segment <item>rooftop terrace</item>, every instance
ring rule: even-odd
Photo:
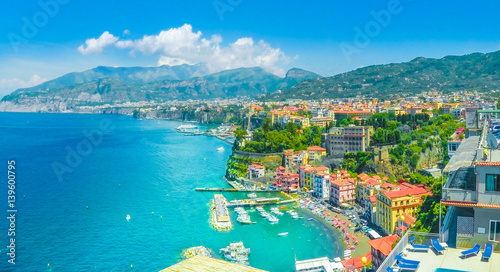
[[[444,254],[437,255],[432,249],[427,252],[411,252],[411,245],[405,249],[409,251],[405,259],[420,261],[420,265],[417,271],[426,271],[430,272],[435,271],[436,268],[441,268],[452,269],[461,271],[476,272],[500,271],[500,253],[493,253],[489,261],[490,262],[482,261],[482,252],[485,245],[482,245],[481,251],[477,256],[473,256],[465,259],[460,258],[461,252],[467,249],[447,248],[444,252]]]

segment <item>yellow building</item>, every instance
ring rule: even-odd
[[[307,162],[305,163],[308,163],[315,160],[319,160],[321,157],[326,156],[326,149],[318,146],[311,146],[306,149],[307,158]]]
[[[312,167],[308,165],[304,165],[299,167],[299,179],[300,187],[302,188],[306,188],[309,190],[313,189],[312,188],[312,184],[314,181],[315,177],[317,173],[330,174],[329,168],[325,166],[313,167]]]
[[[396,230],[398,219],[401,215],[406,214],[414,217],[417,210],[421,203],[421,197],[424,195],[431,195],[432,193],[424,187],[404,183],[400,185],[399,190],[389,191],[380,191],[377,196],[376,209],[376,224],[382,227],[385,233],[390,234]]]

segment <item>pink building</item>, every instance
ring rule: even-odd
[[[331,181],[330,192],[330,200],[333,205],[339,206],[344,203],[353,203],[355,199],[355,188],[354,179],[347,178],[345,179],[340,179],[334,176]]]
[[[299,188],[299,175],[298,173],[294,173],[286,172],[286,168],[282,166],[281,166],[276,169],[276,181],[272,183],[273,185],[277,187],[281,187],[289,189],[295,189]]]

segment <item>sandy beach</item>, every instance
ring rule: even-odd
[[[371,250],[368,241],[370,240],[368,236],[363,232],[359,232],[355,233],[351,228],[346,228],[351,237],[356,237],[358,243],[353,251],[351,257],[356,257],[363,256]],[[342,214],[337,213],[330,210],[325,210],[320,214],[316,214],[312,213],[309,209],[305,208],[306,209],[301,209],[301,211],[321,221],[333,231],[340,234],[341,237],[345,237],[343,236],[342,229],[336,228],[332,225],[333,224],[324,218],[323,213],[327,212],[329,219],[335,216],[340,219],[348,222],[354,224],[350,219]],[[348,245],[346,240],[344,238],[344,243],[345,249]],[[343,259],[343,256],[339,256],[339,257]]]

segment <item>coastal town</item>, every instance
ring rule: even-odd
[[[178,129],[180,133],[214,136],[233,144],[233,153],[229,159],[226,177],[229,187],[225,192],[252,192],[247,199],[222,201],[216,214],[227,214],[228,207],[233,208],[241,225],[254,223],[248,214],[256,210],[271,223],[277,223],[286,210],[297,220],[318,218],[342,235],[345,248],[344,256],[329,256],[308,260],[296,260],[296,271],[394,271],[419,268],[420,260],[409,265],[399,259],[418,249],[420,245],[410,241],[418,240],[426,250],[436,239],[447,248],[472,246],[476,241],[487,242],[481,229],[470,229],[467,241],[463,241],[464,234],[452,227],[453,223],[465,224],[467,217],[461,216],[463,207],[480,207],[491,209],[474,199],[464,201],[449,190],[445,193],[441,187],[448,188],[459,173],[468,172],[469,176],[461,174],[461,178],[472,178],[471,166],[493,166],[496,162],[487,162],[496,151],[500,120],[496,118],[499,113],[496,100],[485,99],[474,93],[466,93],[452,97],[430,92],[411,98],[382,101],[376,99],[341,102],[260,103],[256,102],[242,106],[243,115],[239,123],[225,123],[218,127],[203,131],[196,125],[185,125]],[[268,202],[266,198],[256,198],[256,194],[273,191],[283,194]],[[221,216],[222,221],[213,223],[215,228],[227,230],[224,226],[232,221],[229,216]],[[292,142],[286,145],[286,139],[278,137],[284,130]],[[464,151],[473,153],[464,159]],[[215,111],[222,112],[225,108],[217,107]],[[424,141],[415,134],[424,134]],[[290,206],[281,202],[292,201]],[[389,127],[392,134],[383,129]],[[499,267],[500,263],[494,262],[495,267]],[[297,137],[304,137],[302,143]],[[493,219],[492,215],[483,216]],[[354,166],[351,158],[355,158]]]
[[[81,1],[39,0],[35,1],[2,1],[3,38],[0,42],[0,161],[4,161],[3,188],[5,212],[1,271],[304,272],[500,272],[500,38],[499,1],[308,1],[217,0],[209,1]]]

